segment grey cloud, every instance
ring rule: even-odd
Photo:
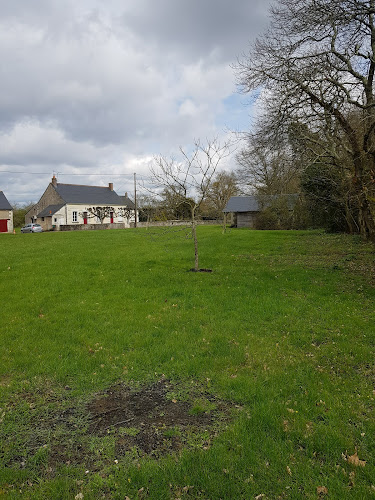
[[[215,50],[217,60],[231,60],[246,48],[248,42],[256,31],[266,22],[269,2],[264,0],[237,0],[233,2],[226,0],[192,0],[182,1],[160,0],[151,4],[149,0],[135,0],[129,3],[123,18],[123,23],[129,29],[137,33],[140,38],[149,43],[154,43],[156,47],[162,47],[169,52],[183,53],[192,59],[207,57]]]
[[[218,122],[223,123],[223,102],[234,90],[234,77],[229,65],[241,52],[246,51],[248,41],[265,21],[268,2],[259,0],[128,0],[82,0],[78,3],[71,0],[0,0],[0,58],[2,62],[0,104],[0,171],[4,165],[44,166],[52,171],[66,165],[87,170],[90,164],[121,164],[124,153],[140,157],[170,151],[195,139],[220,133]],[[0,173],[0,184],[5,179]]]

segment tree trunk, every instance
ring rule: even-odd
[[[345,218],[349,234],[354,234],[355,231],[354,230],[353,220],[354,220],[353,216],[349,207],[347,199],[345,199],[344,207],[345,213]],[[358,225],[357,228],[358,230]]]
[[[370,203],[367,198],[366,194],[362,191],[359,197],[359,215],[360,233],[363,239],[366,239],[375,242],[375,223],[373,217],[371,213]]]
[[[354,180],[358,187],[357,189],[359,208],[359,219],[360,233],[363,239],[366,239],[371,241],[375,241],[375,221],[374,214],[372,211],[372,202],[371,195],[369,192],[369,187],[371,190],[371,180],[368,174],[368,158],[365,153],[354,158],[355,171]]]
[[[227,214],[228,213],[224,212],[223,221],[223,235],[226,231],[227,221]]]
[[[195,210],[195,206],[193,209],[192,207],[192,234],[194,242],[195,258],[195,264],[194,269],[197,273],[199,269],[199,263],[198,246],[198,242],[196,230]]]

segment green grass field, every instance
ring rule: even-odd
[[[268,231],[230,230],[224,235],[219,227],[199,227],[200,265],[213,273],[193,273],[193,242],[173,232],[138,230],[0,235],[0,320],[0,497],[58,499],[130,498],[171,499],[185,498],[226,499],[375,498],[375,366],[374,247],[348,235],[328,235],[315,231]],[[109,400],[108,389],[119,383],[147,405],[147,389],[163,383],[168,388],[161,418],[174,407],[188,412],[184,419],[203,417],[196,428],[150,426],[159,440],[152,454],[135,447],[124,451],[118,443],[135,439],[141,425],[110,423],[101,433],[95,431],[89,409],[96,397]],[[176,437],[179,447],[162,451],[160,435],[166,444]],[[104,411],[106,417],[117,408]]]

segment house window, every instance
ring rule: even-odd
[[[54,222],[57,223],[57,218],[54,218]]]
[[[72,220],[73,222],[77,222],[78,220],[78,215],[77,211],[73,211],[72,214]]]

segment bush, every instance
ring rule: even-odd
[[[291,197],[285,196],[281,196],[274,199],[271,204],[264,208],[257,217],[255,225],[256,229],[304,229],[310,226],[310,221],[308,212],[303,200],[300,198],[294,201]]]

